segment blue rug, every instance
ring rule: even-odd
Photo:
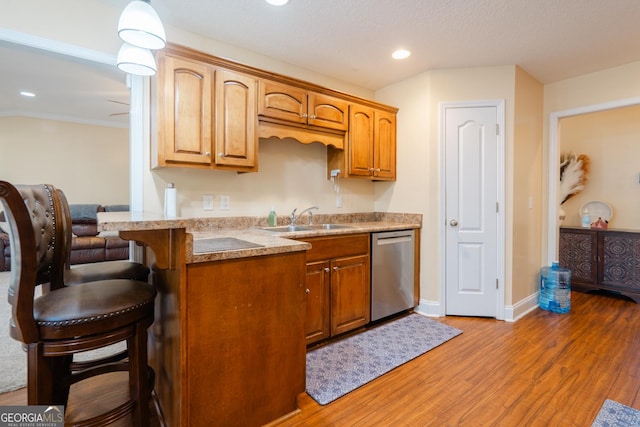
[[[418,314],[411,314],[406,316],[307,353],[306,378],[307,393],[321,405],[325,405],[401,365],[419,356],[462,333],[462,331]]]
[[[614,401],[607,399],[604,403],[591,427],[636,427],[640,426],[640,411]]]

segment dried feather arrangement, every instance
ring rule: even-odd
[[[588,176],[590,169],[590,158],[583,154],[577,155],[574,153],[562,153],[560,159],[560,194],[561,206],[569,199],[583,190],[588,180]]]

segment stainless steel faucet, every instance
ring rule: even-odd
[[[313,215],[311,211],[315,209],[319,209],[319,207],[317,206],[313,206],[306,209],[301,212],[296,216],[295,214],[297,210],[297,208],[294,209],[291,214],[290,219],[290,226],[295,226],[297,221],[303,214],[308,212],[309,214],[309,220],[308,224],[310,225],[313,224]]]

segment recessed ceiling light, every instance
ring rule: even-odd
[[[22,91],[19,93],[23,96],[28,97],[35,97],[36,95],[34,93],[26,91]]]
[[[393,52],[392,57],[395,59],[404,59],[410,56],[411,54],[411,52],[407,50],[403,49],[396,50],[398,51]]]
[[[266,0],[266,2],[272,5],[277,6],[282,6],[288,3],[289,0]]]

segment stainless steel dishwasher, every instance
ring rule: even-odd
[[[386,232],[372,233],[372,244],[371,305],[371,320],[374,321],[414,307],[414,230],[404,230]]]

